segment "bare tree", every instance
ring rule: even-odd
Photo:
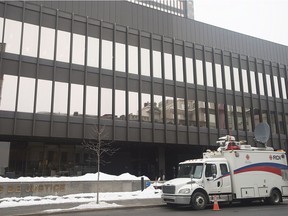
[[[93,152],[96,156],[97,168],[97,189],[96,187],[97,193],[97,204],[99,204],[99,189],[100,169],[100,164],[104,164],[108,162],[103,160],[103,155],[106,155],[111,156],[116,153],[119,149],[112,146],[112,142],[104,141],[105,138],[107,134],[105,134],[105,126],[98,126],[100,127],[96,127],[92,128],[92,133],[91,131],[90,137],[92,137],[92,139],[84,139],[82,143],[85,149],[86,149]]]

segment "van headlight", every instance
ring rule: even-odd
[[[178,191],[180,192],[178,193],[183,194],[190,194],[191,190],[189,188],[185,188]]]

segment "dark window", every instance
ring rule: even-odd
[[[48,151],[48,160],[49,162],[53,160],[54,155],[54,151]]]
[[[213,173],[217,175],[217,171],[216,166],[215,164],[206,164],[205,177],[212,177],[213,175]]]
[[[227,164],[220,164],[221,175],[224,175],[228,173],[228,169]]]
[[[75,158],[75,163],[78,163],[76,164],[80,163],[80,154],[78,153],[76,153]]]
[[[67,161],[67,152],[62,152],[61,155],[61,161],[62,163],[66,163]]]

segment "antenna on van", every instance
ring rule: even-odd
[[[270,126],[265,122],[261,122],[263,123],[259,123],[255,128],[254,135],[254,140],[256,144],[260,144],[266,147],[268,146],[266,146],[268,139],[269,141],[270,135]]]

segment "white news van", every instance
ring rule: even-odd
[[[220,137],[218,142],[220,146],[216,152],[208,151],[203,154],[203,158],[199,159],[189,160],[180,163],[178,170],[178,177],[165,183],[162,188],[163,191],[162,198],[169,206],[184,205],[191,205],[195,210],[204,209],[208,203],[213,203],[215,196],[218,202],[230,202],[238,200],[246,202],[257,199],[266,201],[272,204],[279,204],[283,197],[288,197],[288,171],[286,155],[285,151],[275,151],[270,147],[266,147],[259,148],[248,145],[244,142],[235,141],[235,138],[231,136]]]

